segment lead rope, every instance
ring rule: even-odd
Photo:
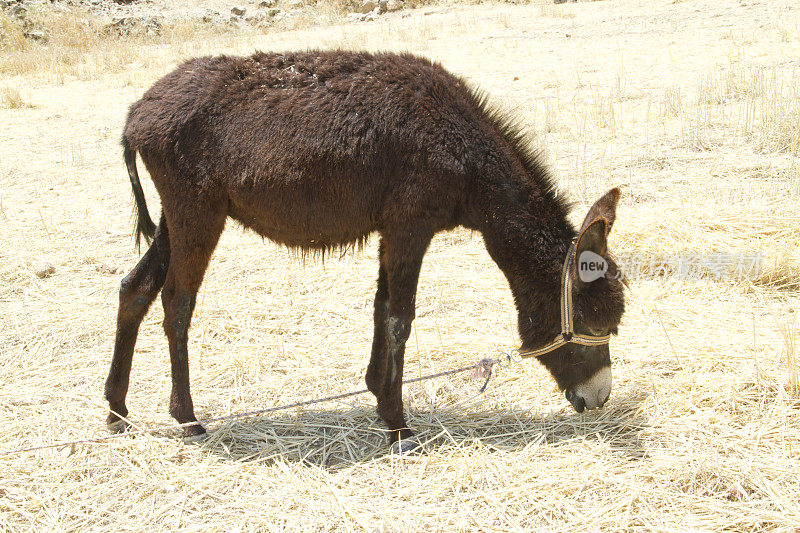
[[[101,436],[54,443],[50,444],[18,448],[0,452],[0,457],[48,449],[72,447],[77,445],[98,443],[124,437],[131,437],[154,434],[167,431],[176,430],[198,425],[204,425],[244,418],[253,417],[274,412],[339,400],[367,393],[369,389],[361,389],[353,391],[316,399],[302,401],[256,410],[209,418],[192,422],[162,426],[154,428],[129,431]],[[461,373],[471,370],[476,371],[476,365],[468,366],[403,380],[404,385]],[[488,376],[486,382],[479,392],[484,391],[488,382]],[[485,361],[493,361],[497,360],[483,359],[479,366]]]
[[[573,241],[568,250],[561,276],[561,333],[546,346],[533,350],[514,350],[510,353],[501,353],[499,358],[484,358],[476,364],[404,380],[402,384],[409,384],[456,374],[472,370],[474,379],[483,379],[484,383],[479,389],[479,395],[485,391],[492,376],[495,366],[506,367],[530,357],[537,357],[553,351],[566,343],[574,343],[589,346],[607,344],[610,336],[592,336],[575,333],[573,328],[572,305],[572,287],[570,271],[576,249],[576,241]],[[355,391],[256,410],[237,413],[209,418],[204,420],[144,429],[42,445],[18,448],[0,452],[0,457],[49,449],[71,447],[82,444],[91,444],[103,442],[118,438],[152,434],[199,425],[203,425],[250,417],[347,398],[366,393],[369,389],[361,389]]]

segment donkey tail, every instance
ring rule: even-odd
[[[127,138],[123,135],[122,144],[124,151],[124,158],[130,180],[135,201],[134,212],[136,218],[135,235],[137,249],[141,245],[142,235],[148,245],[152,242],[155,232],[156,227],[149,214],[143,190],[140,181],[137,169],[136,160],[136,152],[130,145]]]

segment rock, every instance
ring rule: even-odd
[[[359,6],[359,12],[363,14],[367,14],[371,12],[378,7],[377,2],[373,0],[366,0]]]
[[[95,264],[95,268],[98,273],[104,274],[111,275],[119,273],[122,269],[112,266],[110,266],[104,263]]]
[[[345,18],[346,22],[358,22],[363,21],[366,15],[367,14],[355,12],[350,12],[352,13],[347,14]]]
[[[246,12],[246,8],[241,6],[235,6],[231,8],[231,14],[238,17],[244,16]]]
[[[386,3],[386,7],[387,11],[392,12],[401,10],[404,6],[403,2],[400,0],[388,0]]]
[[[218,21],[222,18],[220,12],[210,9],[206,9],[200,20],[207,23]]]
[[[277,0],[265,0],[258,3],[257,7],[264,9],[272,8],[273,7],[277,4]]]
[[[43,279],[48,277],[55,273],[55,267],[50,263],[46,261],[39,261],[33,265],[33,270],[36,276]]]
[[[387,12],[387,0],[379,0],[378,5],[373,11],[375,13],[379,15]]]
[[[136,32],[155,35],[159,35],[163,29],[163,25],[158,17],[152,16],[142,16],[138,17],[125,17],[113,19],[111,23],[106,26],[104,30],[123,36]]]
[[[8,8],[9,4],[6,0],[0,0],[0,9],[4,9]]]
[[[281,13],[281,10],[277,8],[269,8],[266,13],[268,17],[274,17]]]
[[[49,35],[45,31],[37,29],[27,30],[23,31],[24,37],[33,40],[45,43],[49,41]]]
[[[22,20],[27,16],[28,8],[21,4],[16,4],[11,6],[8,10],[8,16],[15,18]]]
[[[147,34],[160,35],[163,28],[163,25],[159,18],[153,17],[142,16],[141,20]]]
[[[304,4],[303,0],[289,0],[286,5],[290,8],[301,8],[305,5]]]
[[[112,22],[106,25],[104,29],[109,32],[120,34],[129,32],[130,20],[127,18],[114,18]]]

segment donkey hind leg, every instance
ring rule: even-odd
[[[188,332],[196,300],[196,296],[212,254],[224,226],[225,214],[206,206],[194,212],[207,213],[208,218],[200,224],[186,224],[178,227],[190,227],[198,233],[191,235],[176,235],[174,230],[170,236],[171,242],[171,255],[168,273],[162,292],[162,300],[164,308],[164,329],[168,339],[171,365],[172,388],[170,400],[170,414],[179,424],[197,422],[190,393],[188,354]],[[202,440],[206,430],[199,424],[183,427],[183,437],[186,442]]]
[[[410,333],[412,323],[415,316],[415,298],[418,279],[423,256],[432,237],[431,234],[410,234],[406,231],[391,235],[384,235],[384,266],[386,270],[389,296],[388,312],[385,325],[386,349],[386,360],[383,381],[376,394],[378,406],[377,411],[390,430],[389,440],[392,447],[398,451],[409,451],[417,447],[417,443],[412,439],[413,433],[407,426],[403,412],[402,395],[402,386],[405,345]]]
[[[136,266],[123,280],[120,287],[116,335],[114,351],[110,369],[105,385],[105,396],[109,404],[110,412],[107,418],[107,425],[112,432],[123,432],[129,427],[124,419],[128,414],[125,400],[128,388],[133,353],[139,327],[147,311],[164,284],[170,258],[169,239],[163,216],[155,232],[154,239],[150,247]]]
[[[368,366],[365,380],[368,388],[374,395],[378,396],[384,385],[387,373],[387,357],[386,322],[388,317],[389,295],[386,270],[384,263],[383,242],[379,246],[379,273],[377,283],[377,289],[374,304],[374,333],[370,361]]]

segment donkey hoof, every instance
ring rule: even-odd
[[[419,454],[422,450],[420,443],[415,438],[408,438],[399,440],[393,443],[390,448],[392,454],[405,455]]]
[[[121,419],[116,420],[107,422],[107,427],[110,433],[115,434],[123,433],[127,432],[130,428],[130,424],[126,421]]]
[[[208,436],[205,430],[202,426],[197,425],[195,426],[191,426],[184,428],[184,433],[182,439],[185,444],[200,444],[207,439]]]
[[[182,436],[182,440],[184,444],[197,445],[202,444],[208,437],[207,433],[198,434],[187,436]]]

